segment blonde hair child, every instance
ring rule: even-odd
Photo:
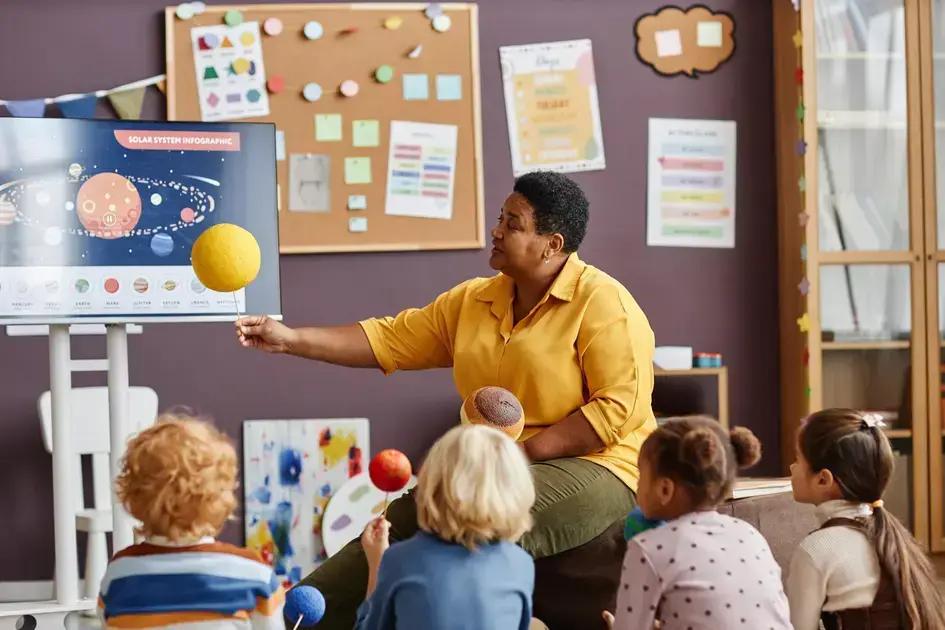
[[[100,589],[99,611],[107,628],[153,628],[209,621],[217,628],[257,629],[264,628],[285,628],[282,613],[285,594],[272,570],[255,552],[214,540],[236,505],[237,468],[236,453],[229,439],[207,422],[185,412],[163,414],[155,425],[141,432],[128,443],[121,472],[116,482],[118,496],[126,510],[141,523],[138,532],[144,541],[116,553],[107,570]]]
[[[369,567],[367,598],[358,611],[357,629],[395,628],[401,630],[421,628],[528,628],[531,616],[531,596],[534,584],[534,561],[515,543],[532,525],[530,510],[536,496],[528,464],[520,448],[510,438],[495,429],[478,425],[462,425],[451,430],[432,446],[419,474],[416,498],[420,531],[412,538],[388,547],[389,522],[382,518],[372,521],[361,536]]]

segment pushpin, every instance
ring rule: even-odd
[[[358,31],[358,27],[354,26],[350,26],[342,30],[338,33],[343,36],[351,35],[357,32]]]
[[[319,84],[311,82],[304,86],[303,91],[303,96],[307,101],[312,102],[318,101],[322,94],[322,90]]]
[[[356,81],[352,80],[346,80],[341,83],[339,90],[342,94],[347,97],[352,97],[357,95],[359,91],[359,85]]]
[[[303,33],[306,38],[310,40],[316,40],[322,37],[324,30],[321,24],[316,21],[308,21],[303,28]]]
[[[394,70],[391,66],[387,65],[382,65],[376,69],[375,74],[375,79],[380,83],[387,83],[392,80],[394,74]]]
[[[175,13],[178,18],[182,20],[188,20],[194,17],[196,13],[191,3],[183,3],[177,6]]]
[[[397,16],[393,16],[388,18],[384,22],[384,27],[389,30],[395,30],[399,29],[403,22],[402,18]]]
[[[206,4],[201,1],[195,1],[189,3],[194,12],[195,15],[200,15],[204,13],[206,9]]]
[[[243,20],[243,14],[238,10],[232,9],[227,11],[224,16],[224,22],[229,26],[234,27],[242,24]]]
[[[280,75],[273,75],[268,78],[267,83],[267,88],[269,92],[275,94],[280,92],[284,89],[285,83],[284,78]]]
[[[432,22],[432,26],[436,31],[441,33],[449,31],[451,27],[451,18],[444,14],[442,14],[435,17]]]
[[[270,36],[276,36],[282,33],[283,27],[282,21],[276,17],[270,17],[265,20],[263,24],[263,29],[266,34]]]
[[[411,59],[417,59],[421,56],[423,48],[422,44],[418,45],[409,52],[407,56]]]
[[[439,16],[443,14],[442,7],[437,3],[430,3],[426,8],[424,12],[427,18],[432,20]]]

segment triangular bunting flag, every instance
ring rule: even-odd
[[[209,66],[205,68],[203,79],[205,80],[214,79],[218,79],[219,76],[216,70],[213,66]]]
[[[163,79],[157,82],[156,86],[161,93],[165,93],[166,89],[166,83]]]
[[[93,118],[98,98],[93,94],[88,94],[81,97],[71,100],[56,102],[59,108],[65,117],[70,118]]]
[[[142,106],[146,88],[143,87],[132,89],[114,93],[108,95],[109,101],[121,119],[125,119],[138,120],[141,115]]]
[[[43,117],[45,109],[45,99],[39,99],[8,101],[6,103],[7,109],[12,116],[17,117]]]

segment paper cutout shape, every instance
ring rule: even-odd
[[[421,45],[418,45],[409,52],[407,56],[411,59],[416,59],[420,57],[422,53],[423,49],[422,43]]]
[[[290,154],[289,159],[289,211],[298,212],[328,212],[330,208],[330,157],[326,155],[298,154]]]
[[[206,101],[211,107],[215,107],[219,104],[220,100],[219,96],[215,93],[210,93],[207,98]]]
[[[801,295],[805,296],[808,295],[810,288],[810,283],[807,278],[803,278],[801,282],[798,285],[798,289]]]
[[[404,100],[427,100],[429,96],[428,78],[426,74],[403,74],[403,96]]]
[[[806,212],[802,212],[798,214],[798,222],[800,227],[805,227],[809,220],[809,214]]]
[[[240,103],[242,99],[242,95],[239,93],[231,93],[226,96],[226,102],[231,104],[236,103]]]
[[[365,195],[349,195],[347,204],[348,210],[363,210],[367,209],[367,199]]]
[[[368,157],[349,157],[345,159],[345,184],[370,184],[372,180],[371,167],[371,159]]]
[[[379,120],[356,120],[352,122],[353,147],[377,147],[380,143]]]
[[[795,69],[795,83],[798,85],[802,85],[804,76],[803,68],[799,67]]]
[[[367,217],[357,216],[359,217],[349,217],[349,231],[355,233],[366,232],[368,228],[368,221]]]
[[[19,100],[6,101],[6,106],[10,114],[15,117],[43,117],[45,109],[45,100],[41,98],[37,99]]]
[[[805,116],[806,110],[803,104],[798,104],[795,113],[798,121],[803,121]]]
[[[800,248],[800,257],[802,261],[806,262],[807,258],[807,246],[806,244],[802,244]]]
[[[343,137],[342,122],[342,118],[341,114],[315,114],[315,135],[317,141],[326,142],[332,142],[341,141]]]
[[[283,161],[286,159],[285,142],[285,131],[277,129],[275,133],[275,143],[276,161]]]
[[[461,77],[458,75],[437,75],[436,79],[437,99],[441,101],[449,101],[460,100],[462,91]]]
[[[801,31],[797,30],[792,38],[793,43],[796,48],[801,48],[803,41],[803,37]]]
[[[216,70],[213,66],[209,66],[205,68],[203,76],[204,80],[218,79],[219,76]]]
[[[802,362],[806,367],[809,363],[810,353],[808,348],[805,348],[804,351],[802,358]]]
[[[66,118],[93,118],[98,98],[93,94],[89,94],[79,98],[67,101],[61,101],[56,104]]]
[[[670,76],[683,73],[695,78],[699,73],[711,73],[731,57],[735,49],[734,32],[735,24],[731,15],[724,12],[714,12],[703,5],[696,5],[686,10],[672,6],[663,7],[654,13],[641,16],[636,22],[634,29],[637,39],[635,50],[640,61],[650,66],[659,74]]]
[[[223,48],[231,48],[234,46],[233,45],[228,36],[224,36],[221,46]]]
[[[244,46],[252,46],[255,41],[255,37],[252,33],[247,31],[240,35],[240,43]]]
[[[798,156],[802,156],[806,154],[807,149],[807,145],[806,141],[802,140],[798,140],[795,147],[795,151]]]
[[[806,177],[802,176],[801,176],[798,181],[798,188],[800,192],[806,192],[807,187],[806,184]]]
[[[211,46],[207,42],[206,37],[202,37],[198,39],[198,50],[203,51],[207,51],[211,49]]]
[[[254,88],[247,91],[246,96],[247,101],[251,103],[257,103],[262,97],[261,92]]]
[[[724,37],[723,34],[722,23],[718,21],[701,21],[697,23],[697,45],[703,47],[722,48]]]
[[[121,119],[127,119],[136,120],[140,118],[144,97],[146,90],[145,86],[133,89],[114,93],[108,95],[109,102]]]
[[[805,312],[801,317],[797,318],[796,322],[801,333],[807,333],[810,329],[810,319],[809,314]]]
[[[676,29],[662,31],[657,31],[654,35],[658,57],[670,57],[682,55],[682,42],[680,32]]]
[[[237,75],[246,73],[249,69],[250,65],[250,61],[245,58],[236,58],[232,63],[232,67]]]

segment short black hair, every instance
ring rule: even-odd
[[[563,252],[568,253],[576,251],[584,239],[587,229],[589,204],[585,195],[581,189],[574,181],[559,173],[548,171],[536,171],[522,175],[516,179],[513,190],[525,197],[534,210],[536,229],[539,234],[560,233],[564,239]]]

